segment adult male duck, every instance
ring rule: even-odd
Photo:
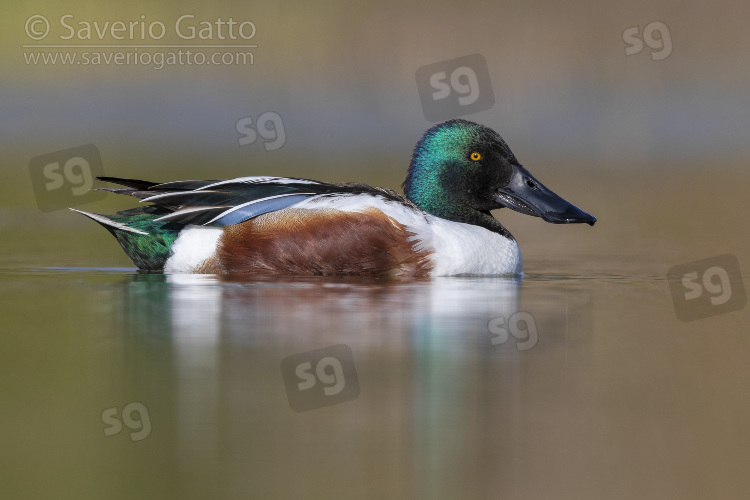
[[[517,241],[489,211],[505,207],[555,223],[594,223],[597,219],[556,195],[522,167],[501,136],[490,128],[457,118],[430,128],[416,145],[404,186],[405,197],[390,190],[359,183],[334,184],[303,179],[279,177],[245,177],[220,181],[181,181],[162,183],[106,177],[100,179],[127,187],[106,190],[132,196],[152,204],[106,216],[74,210],[100,223],[114,235],[132,261],[143,270],[177,273],[242,273],[299,275],[394,275],[398,276],[501,275],[522,273],[522,259]]]

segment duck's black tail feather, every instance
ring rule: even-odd
[[[96,188],[97,190],[104,191],[131,196],[142,199],[159,194],[160,191],[148,190],[160,184],[158,183],[133,179],[128,179],[113,177],[97,177],[97,179],[103,181],[127,187],[124,188]]]
[[[140,180],[134,179],[127,179],[123,178],[111,177],[101,176],[103,177],[97,177],[97,179],[102,181],[120,185],[139,190],[146,190],[161,183]]]

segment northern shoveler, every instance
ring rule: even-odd
[[[105,190],[135,197],[152,204],[106,216],[76,210],[103,225],[114,235],[134,264],[144,270],[177,273],[243,273],[301,275],[391,275],[404,276],[489,275],[520,274],[522,267],[521,253],[515,238],[489,211],[505,207],[555,223],[595,223],[597,219],[556,195],[522,167],[501,136],[490,128],[458,118],[430,128],[416,145],[404,185],[405,197],[391,190],[360,183],[335,184],[287,177],[245,177],[219,181],[181,181],[162,183],[106,177],[100,179],[126,187]]]

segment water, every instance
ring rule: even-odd
[[[730,498],[750,487],[745,465],[750,460],[747,377],[748,340],[744,310],[690,323],[677,321],[664,274],[574,272],[563,262],[539,262],[530,266],[524,279],[454,278],[414,281],[347,279],[248,280],[235,277],[142,275],[129,268],[19,268],[6,270],[0,277],[5,321],[1,359],[3,489],[5,498],[704,498]],[[359,387],[342,402],[294,412],[281,363],[287,357],[342,344],[350,349],[356,378],[327,365],[317,383],[333,388],[332,376],[343,374]],[[311,399],[318,406],[327,395]]]

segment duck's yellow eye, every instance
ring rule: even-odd
[[[476,152],[472,152],[470,156],[471,160],[476,161],[480,160],[482,156],[480,153]]]

